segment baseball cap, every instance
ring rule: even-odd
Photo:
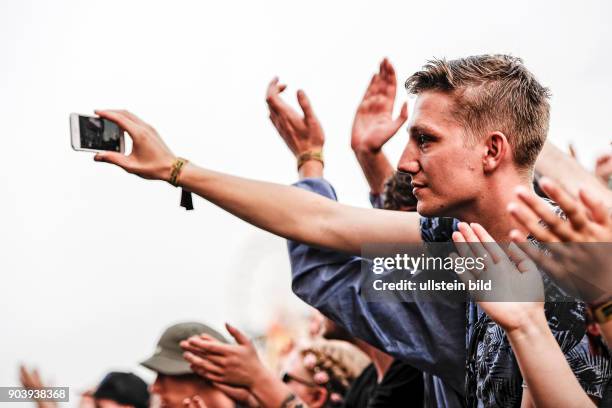
[[[93,395],[94,399],[107,399],[123,405],[130,405],[139,408],[147,408],[149,403],[149,393],[147,384],[139,377],[132,373],[118,372],[110,372],[104,378],[97,388]]]
[[[161,374],[175,376],[189,374],[193,373],[188,362],[183,357],[183,350],[180,346],[180,342],[194,335],[206,334],[224,343],[229,343],[219,332],[204,324],[197,322],[185,322],[173,325],[165,330],[158,342],[154,354],[146,360],[140,363],[143,366]]]

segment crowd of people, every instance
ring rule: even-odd
[[[324,178],[324,133],[310,100],[302,90],[296,93],[301,112],[296,111],[280,96],[286,87],[274,78],[265,94],[271,122],[297,161],[298,181],[292,186],[250,180],[205,169],[174,154],[151,126],[126,110],[103,110],[95,113],[118,124],[130,135],[134,147],[129,155],[102,151],[94,160],[115,164],[145,179],[164,180],[213,203],[245,221],[287,239],[294,293],[314,308],[312,338],[296,344],[283,360],[281,374],[264,364],[251,340],[235,327],[225,326],[233,342],[202,323],[182,323],[168,328],[159,341],[155,354],[142,364],[158,374],[149,392],[158,395],[164,407],[421,407],[570,407],[612,406],[612,367],[608,345],[612,339],[612,219],[612,155],[599,158],[593,175],[573,158],[546,141],[549,126],[550,94],[518,58],[505,55],[483,55],[451,60],[433,60],[408,78],[404,86],[417,97],[409,115],[407,102],[393,115],[397,84],[394,66],[385,58],[370,82],[354,117],[350,144],[370,189],[371,210],[339,204],[333,185]],[[449,256],[485,258],[485,268],[454,275],[465,282],[486,278],[518,295],[501,301],[474,290],[461,302],[442,295],[432,301],[416,291],[403,294],[402,302],[371,301],[364,297],[363,270],[372,261],[362,256],[364,244],[408,245],[422,243],[453,243]],[[90,396],[96,406],[146,406],[148,399],[130,373],[110,373]],[[409,139],[396,169],[385,154],[382,146],[408,122]],[[25,387],[37,387],[38,376],[22,368],[22,380]],[[413,271],[414,280],[427,272]],[[527,291],[530,299],[519,297]]]

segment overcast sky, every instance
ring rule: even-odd
[[[0,97],[2,152],[0,219],[0,386],[16,385],[19,361],[39,365],[45,375],[59,385],[79,390],[98,381],[107,369],[135,370],[138,361],[150,354],[163,327],[179,320],[196,319],[220,326],[226,319],[254,333],[262,329],[274,310],[300,305],[290,294],[288,265],[284,241],[245,224],[197,198],[195,211],[186,213],[178,207],[179,191],[158,182],[146,182],[107,165],[92,162],[92,154],[71,151],[68,124],[69,112],[91,113],[94,108],[127,108],[155,126],[175,152],[205,166],[235,174],[284,183],[295,181],[294,161],[268,121],[264,97],[267,82],[276,74],[289,86],[286,97],[294,104],[296,89],[305,88],[326,132],[326,174],[337,188],[341,201],[366,206],[368,190],[348,146],[353,113],[379,60],[386,55],[396,67],[399,83],[398,102],[407,99],[401,83],[431,57],[451,58],[483,53],[510,53],[519,57],[553,93],[550,138],[563,149],[573,141],[581,161],[590,168],[597,155],[608,150],[611,137],[610,110],[612,103],[611,2],[453,1],[424,2],[238,1],[211,2],[195,1],[5,1],[0,2]],[[404,128],[388,145],[387,151],[395,162],[407,138]]]

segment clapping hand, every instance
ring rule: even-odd
[[[491,281],[491,291],[470,291],[470,293],[487,315],[508,332],[519,328],[534,316],[544,313],[544,294],[541,276],[535,265],[523,251],[516,245],[512,244],[504,251],[480,224],[473,224],[459,223],[459,231],[454,232],[452,237],[460,257],[474,259],[479,258],[483,260],[484,268],[472,268],[458,275],[466,285],[480,281]]]
[[[609,297],[612,292],[612,222],[609,214],[603,203],[581,189],[578,200],[573,197],[554,182],[545,178],[540,180],[540,185],[543,190],[565,213],[567,220],[562,219],[554,213],[549,205],[532,193],[523,188],[516,188],[516,200],[509,205],[509,211],[522,228],[539,241],[546,244],[547,253],[530,248],[525,248],[529,255],[564,288],[588,301],[596,301],[601,298]],[[516,242],[523,242],[526,234],[516,229],[510,232],[511,239]]]
[[[357,110],[352,127],[351,144],[354,151],[373,153],[380,151],[382,147],[399,129],[408,118],[407,102],[403,104],[398,117],[393,120],[392,116],[396,93],[396,77],[394,69],[386,57],[380,64],[379,72],[373,76],[365,94]]]
[[[288,147],[296,157],[305,152],[310,151],[315,151],[320,152],[323,148],[325,137],[321,126],[312,108],[309,100],[304,91],[300,90],[297,93],[297,99],[304,115],[300,115],[279,96],[286,89],[286,85],[280,84],[278,78],[274,78],[269,84],[266,95],[266,101],[268,105],[270,114],[270,119]]]

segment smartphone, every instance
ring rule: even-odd
[[[73,149],[79,151],[90,151],[94,152],[101,151],[112,151],[122,153],[125,151],[125,145],[124,134],[121,128],[114,122],[100,117],[83,115],[71,112],[70,117],[71,145]]]

